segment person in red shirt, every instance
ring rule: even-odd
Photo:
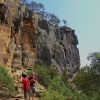
[[[29,98],[30,100],[30,96],[32,96],[32,100],[34,100],[35,91],[35,87],[37,80],[37,79],[34,75],[34,73],[31,73],[33,74],[29,77],[30,83],[30,87]]]
[[[24,96],[25,100],[28,100],[28,94],[30,87],[30,83],[28,78],[27,77],[26,73],[22,73],[22,78],[23,76],[22,81],[23,87],[22,91],[24,91]],[[29,100],[30,100],[30,99],[29,98]]]

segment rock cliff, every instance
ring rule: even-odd
[[[67,71],[69,76],[73,76],[78,70],[80,66],[80,62],[79,51],[77,47],[78,43],[77,36],[75,35],[75,31],[68,27],[62,26],[64,27],[55,27],[49,24],[44,18],[44,17],[26,10],[24,5],[19,4],[19,0],[1,0],[0,3],[0,49],[0,65],[6,66],[11,72],[14,75],[21,75],[22,70],[26,69],[32,69],[34,66],[35,62],[39,59],[43,60],[44,64],[48,67],[52,67],[59,71],[60,75],[65,69]]]

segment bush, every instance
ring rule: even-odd
[[[15,90],[14,83],[12,77],[8,74],[8,70],[3,66],[0,66],[0,91],[3,93],[0,95],[5,94],[7,97],[7,95],[12,96],[10,95],[14,94]]]
[[[37,64],[35,68],[36,75],[40,83],[46,87],[47,87],[51,80],[51,78],[50,74],[49,69],[45,67],[38,64]]]
[[[57,70],[50,67],[47,69],[49,69],[51,78],[52,79],[56,76],[58,76],[58,74]]]
[[[48,91],[42,93],[41,96],[41,100],[66,100],[66,98],[72,98],[72,100],[94,100],[96,99],[89,98],[84,94],[80,94],[75,88],[71,87],[71,86],[70,84],[70,88],[68,84],[69,84],[68,81],[68,77],[65,70],[64,72],[63,70],[63,76],[58,75],[58,72],[54,69],[53,69],[50,67],[45,67],[42,60],[39,60],[36,64],[35,69],[36,70],[34,70],[39,80],[38,80],[42,85],[46,86],[46,87]]]
[[[68,78],[67,70],[63,70],[63,72],[62,79],[65,85],[67,86],[68,85],[68,81],[69,77]]]
[[[44,66],[44,62],[40,59],[36,62],[36,66]]]
[[[66,100],[66,97],[65,97],[57,91],[53,91],[49,92],[48,91],[41,94],[41,100]]]
[[[55,90],[53,91],[57,91],[63,95],[66,95],[66,87],[60,76],[57,76],[53,78],[54,79],[50,81],[52,82],[49,84],[48,90],[50,91]]]

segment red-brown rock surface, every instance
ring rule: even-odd
[[[37,16],[35,15],[32,16],[34,17],[30,19],[28,18],[23,18],[23,20],[20,20],[20,16],[18,14],[17,16],[18,8],[18,4],[19,0],[1,0],[0,3],[0,65],[6,66],[10,71],[10,72],[13,77],[15,81],[15,85],[16,85],[20,86],[20,82],[19,82],[21,74],[24,69],[29,69],[33,67],[35,62],[37,58],[36,43],[36,39],[35,39],[37,34],[37,30],[36,29],[38,25],[37,21],[35,17]]]

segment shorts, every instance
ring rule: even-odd
[[[30,87],[30,89],[29,93],[31,94],[35,94],[35,87]]]

